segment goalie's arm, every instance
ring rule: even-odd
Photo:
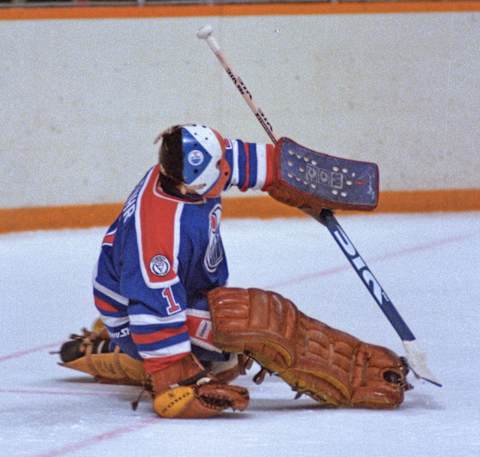
[[[245,142],[240,140],[231,140],[227,139],[225,155],[231,171],[230,176],[224,189],[227,190],[234,186],[239,188],[242,192],[250,189],[266,191],[272,185],[276,178],[275,163],[275,146],[271,144]]]

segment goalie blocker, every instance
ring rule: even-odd
[[[277,175],[273,185],[268,190],[271,197],[290,206],[296,207],[311,215],[318,215],[322,209],[367,210],[374,210],[378,204],[379,184],[379,174],[378,167],[375,163],[352,160],[332,156],[309,149],[288,138],[281,138],[276,144],[276,157],[275,168]]]

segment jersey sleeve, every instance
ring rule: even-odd
[[[232,140],[226,139],[226,158],[230,166],[231,174],[224,189],[227,190],[233,186],[237,187],[242,191],[246,191],[250,189],[261,190],[265,190],[273,183],[274,175],[274,147],[272,144],[252,143],[244,142],[240,140]]]
[[[141,359],[130,333],[128,313],[128,299],[117,292],[99,282],[97,275],[93,279],[93,293],[95,305],[107,330],[111,340],[114,344],[119,346],[123,352],[136,359]]]
[[[96,299],[96,304],[111,334],[126,333],[122,325],[128,326],[128,333],[138,355],[144,362],[146,372],[154,372],[163,368],[191,351],[191,344],[186,321],[187,294],[178,274],[181,237],[181,217],[184,206],[182,202],[161,193],[157,188],[158,167],[153,167],[128,200],[120,217],[116,234],[112,226],[105,237],[102,249],[106,257],[110,257],[115,267],[109,272],[119,297],[129,297],[115,303],[109,298],[108,302]],[[97,283],[106,284],[105,277],[97,275]],[[100,271],[106,271],[109,263],[102,261]],[[125,345],[118,342],[123,350]]]

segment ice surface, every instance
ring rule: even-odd
[[[250,388],[252,403],[246,412],[203,421],[161,420],[154,416],[148,398],[141,402],[137,412],[131,410],[129,402],[139,394],[136,387],[103,385],[56,365],[58,355],[50,355],[69,334],[89,325],[97,317],[90,297],[90,278],[104,229],[21,233],[0,236],[0,295],[1,299],[0,350],[0,456],[33,457],[112,455],[117,457],[218,456],[282,456],[369,457],[425,456],[446,457],[480,456],[480,402],[479,398],[480,332],[480,212],[426,215],[381,215],[346,217],[339,215],[338,219],[379,280],[428,355],[429,367],[445,386],[440,388],[412,379],[415,389],[407,393],[405,403],[396,411],[334,410],[323,409],[307,398],[294,401],[291,389],[277,378],[269,378],[259,387],[250,381],[253,370],[239,383]],[[231,272],[230,285],[273,289],[295,301],[303,311],[372,343],[382,344],[402,353],[401,342],[348,263],[325,228],[311,219],[223,221],[222,230]]]

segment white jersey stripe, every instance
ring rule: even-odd
[[[205,310],[200,310],[189,308],[186,311],[187,315],[202,318],[206,319],[205,318],[210,320],[211,318],[210,312]]]
[[[140,351],[139,353],[142,358],[146,359],[150,358],[167,357],[183,353],[191,352],[191,345],[190,340],[188,340],[174,345],[159,349],[150,351]]]
[[[137,326],[145,325],[166,324],[177,323],[186,321],[186,315],[185,311],[183,311],[178,313],[171,316],[165,317],[159,316],[152,314],[130,314],[130,324]]]
[[[231,186],[238,186],[239,180],[239,157],[238,142],[239,141],[236,140],[232,141],[232,150],[233,168],[232,173]]]
[[[191,336],[190,338],[192,343],[194,345],[210,351],[219,352],[217,353],[222,353],[222,350],[221,350],[215,346],[209,343],[204,340],[199,339],[195,337]]]
[[[109,327],[118,327],[129,323],[129,321],[130,321],[128,316],[122,317],[113,317],[102,315],[101,314],[101,318],[105,325]]]
[[[256,144],[257,174],[257,179],[255,185],[252,189],[262,189],[265,183],[266,178],[267,174],[267,165],[266,144]]]
[[[183,203],[179,203],[176,208],[174,226],[174,254],[173,252],[174,258],[174,263],[173,268],[176,274],[178,271],[178,261],[181,233],[180,234],[181,223],[180,223],[184,205]]]
[[[129,299],[113,291],[99,283],[94,279],[93,282],[94,289],[95,289],[107,296],[119,304],[126,306],[129,304]]]

